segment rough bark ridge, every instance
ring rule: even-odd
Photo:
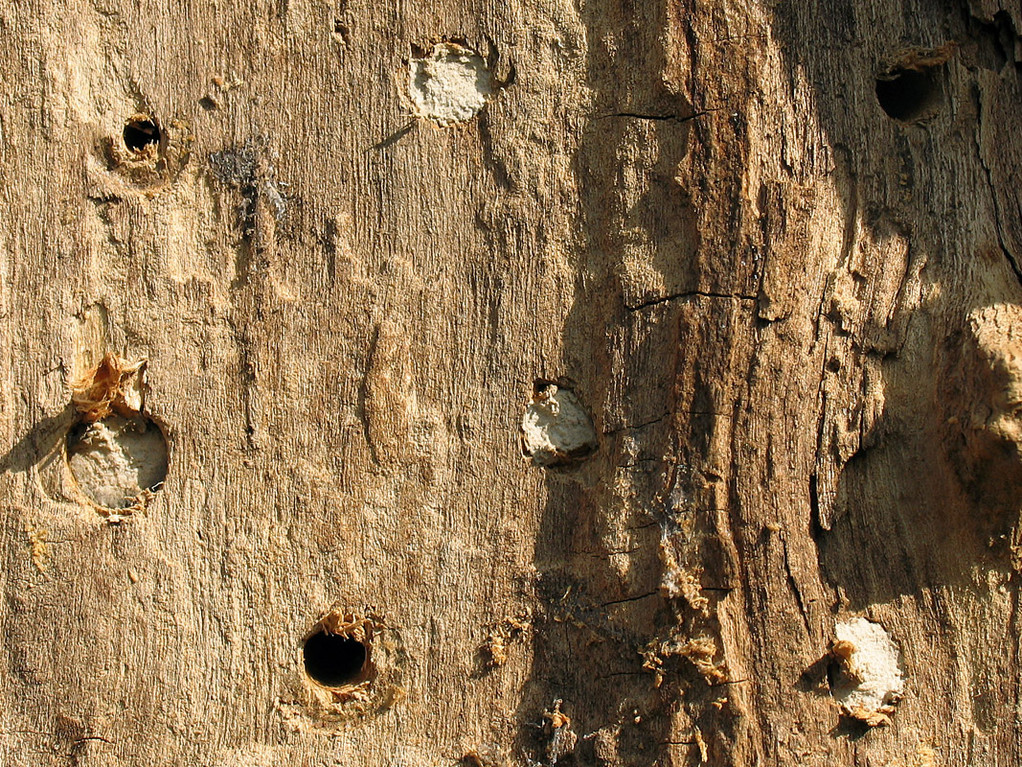
[[[146,765],[663,764],[1019,764],[1018,510],[1022,476],[1022,216],[1021,179],[1022,10],[1005,0],[784,3],[607,0],[390,5],[356,0],[137,4],[121,0],[1,2],[0,177],[6,214],[0,226],[3,474],[0,748],[10,764]],[[552,385],[589,411],[572,422],[583,437],[537,463],[522,457],[522,416],[533,394],[553,419]]]

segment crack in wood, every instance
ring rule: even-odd
[[[802,594],[792,570],[790,563],[787,542],[783,535],[780,538],[782,549],[782,556],[789,586],[792,591],[801,614],[807,633],[807,637],[812,637],[813,633],[805,602]]]
[[[673,414],[669,412],[661,415],[651,420],[637,424],[628,424],[612,429],[604,430],[603,434],[607,436],[617,434],[626,431],[630,431],[642,429],[660,423],[671,416]]]
[[[374,328],[366,359],[365,371],[358,389],[358,395],[359,413],[362,424],[363,433],[373,464],[377,466],[381,465],[380,452],[373,434],[368,411],[368,407],[370,380],[376,360],[380,333],[380,328],[378,324]]]
[[[644,594],[626,598],[601,603],[601,607],[605,607],[642,600],[652,596],[656,596],[660,594],[659,590]]]
[[[718,109],[713,109],[709,110],[704,110],[687,116],[673,115],[663,115],[623,112],[607,114],[599,116],[595,119],[623,118],[627,118],[652,121],[673,122],[683,123],[691,121],[716,111],[721,111]]]
[[[626,309],[630,312],[640,311],[650,307],[677,300],[682,300],[697,297],[724,299],[734,299],[753,302],[757,300],[755,296],[738,293],[723,293],[707,291],[689,291],[656,298],[639,304],[631,305],[626,305]]]
[[[980,128],[983,116],[983,102],[981,94],[974,90],[973,94],[977,112],[976,129],[973,135],[978,159],[985,174],[993,208],[994,227],[999,248],[1006,259],[1017,280],[1022,284],[1022,268],[1015,257],[1006,245],[1001,220],[1001,213],[991,168],[984,157],[983,148],[980,138]]]

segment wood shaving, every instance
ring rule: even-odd
[[[102,419],[115,412],[125,417],[133,417],[141,411],[144,403],[144,373],[146,360],[129,361],[108,352],[96,366],[71,383],[72,402],[85,421],[91,423]]]

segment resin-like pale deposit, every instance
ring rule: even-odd
[[[416,116],[431,119],[444,126],[471,119],[483,108],[492,91],[491,76],[482,58],[471,50],[453,43],[444,43],[433,46],[432,52],[422,58],[411,58],[409,73],[409,94]]]
[[[537,389],[522,419],[525,450],[538,465],[553,465],[567,463],[586,456],[597,447],[597,437],[592,420],[572,391],[552,384],[548,384]]]

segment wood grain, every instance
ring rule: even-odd
[[[988,436],[1018,472],[1012,395],[1021,376],[1010,319],[1022,296],[1022,146],[1016,134],[1022,97],[1022,10],[1001,0],[894,0],[817,4],[586,1],[385,4],[354,0],[137,4],[123,0],[0,2],[0,190],[0,309],[2,458],[0,748],[6,763],[52,765],[690,765],[1019,764],[1018,502],[1013,484],[984,495],[963,473]],[[66,464],[66,435],[77,421],[70,385],[108,353],[147,362],[146,412],[169,437],[169,474],[145,508],[116,525],[84,500]],[[900,650],[906,690],[884,727],[841,719],[826,681],[836,623],[862,616],[881,625]],[[414,116],[407,90],[409,61],[444,40],[478,53],[492,74],[493,92],[479,115],[444,127]],[[584,462],[541,468],[523,456],[520,423],[538,379],[569,388],[591,414],[601,444]],[[338,696],[306,678],[302,642],[324,621],[369,621],[378,673],[367,696]],[[885,113],[876,86],[914,66],[932,90],[901,93],[926,109]],[[138,114],[156,121],[162,141],[137,153],[123,145],[124,123]],[[1004,377],[958,368],[996,360]],[[985,407],[1000,420],[950,421]]]

